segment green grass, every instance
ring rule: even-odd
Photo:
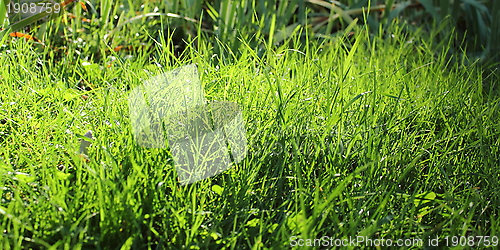
[[[484,84],[484,79],[498,76],[484,76],[482,66],[448,59],[445,51],[436,55],[428,41],[417,36],[409,38],[397,32],[390,38],[373,37],[356,28],[354,43],[344,36],[321,45],[311,41],[297,47],[268,47],[265,53],[243,44],[237,56],[230,52],[215,55],[209,42],[201,39],[177,59],[173,59],[174,47],[160,39],[155,47],[159,53],[111,54],[94,64],[87,55],[55,57],[50,48],[36,49],[30,41],[14,40],[2,48],[0,60],[0,197],[0,249],[34,248],[71,249],[202,249],[213,248],[239,249],[290,248],[291,238],[311,239],[326,236],[336,239],[364,236],[374,239],[439,239],[443,249],[445,236],[500,236],[499,140],[500,130],[500,98],[494,85]],[[207,99],[236,102],[241,105],[246,123],[249,150],[246,159],[222,174],[190,185],[179,186],[169,150],[140,148],[132,139],[127,100],[129,90],[155,74],[189,63],[197,63]],[[78,155],[79,137],[89,130],[94,131],[95,140],[89,150],[89,162]],[[95,44],[69,44],[67,50],[88,52],[90,46],[99,47]],[[149,62],[149,57],[163,66]],[[262,40],[263,48],[271,43]]]

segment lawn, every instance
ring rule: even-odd
[[[354,33],[321,42],[312,38],[294,37],[277,47],[264,40],[256,48],[242,39],[239,51],[213,52],[212,42],[202,38],[188,43],[181,57],[170,42],[151,35],[149,45],[155,48],[151,53],[114,51],[94,41],[69,45],[70,54],[62,55],[48,46],[41,48],[31,40],[10,37],[0,50],[0,228],[2,249],[239,249],[337,248],[356,249],[385,244],[382,249],[422,249],[426,247],[465,249],[498,246],[500,234],[500,133],[498,75],[478,62],[450,56],[447,50],[436,52],[430,39],[423,35],[409,35],[396,28],[391,36],[375,35],[362,28],[354,28]],[[128,99],[131,90],[156,75],[189,64],[196,64],[206,100],[238,103],[244,119],[248,149],[244,159],[219,175],[186,185],[180,185],[172,155],[168,148],[150,149],[137,144],[132,133]],[[88,130],[93,131],[94,138],[86,156],[79,154],[80,144]],[[99,61],[89,52],[97,46],[102,53]]]

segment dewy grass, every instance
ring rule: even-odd
[[[476,65],[450,64],[441,56],[435,55],[420,37],[409,39],[396,32],[392,38],[369,37],[357,30],[358,43],[355,53],[347,38],[319,45],[312,42],[301,48],[281,47],[259,56],[248,46],[243,48],[239,59],[211,54],[209,49],[195,50],[175,67],[196,62],[207,100],[238,102],[244,114],[249,148],[245,159],[220,175],[185,186],[179,185],[169,149],[144,149],[134,141],[130,124],[127,100],[130,90],[164,70],[156,65],[170,65],[169,58],[152,58],[160,64],[148,64],[145,54],[129,61],[120,58],[110,65],[89,64],[86,60],[66,61],[50,61],[34,52],[29,42],[18,40],[1,51],[0,64],[0,157],[0,228],[2,249],[34,248],[97,249],[195,249],[218,248],[233,249],[288,248],[305,244],[336,244],[345,239],[360,237],[359,247],[369,246],[367,240],[392,240],[395,248],[406,249],[409,245],[395,246],[398,239],[414,242],[413,248],[431,244],[431,239],[438,239],[441,246],[453,244],[452,237],[489,236],[499,237],[499,110],[499,93],[483,90],[482,70]],[[79,155],[79,138],[89,130],[93,131],[94,140],[88,150],[88,160]],[[210,48],[200,39],[197,48]]]

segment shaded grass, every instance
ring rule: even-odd
[[[9,44],[9,50],[3,50],[1,59],[0,176],[2,249],[32,247],[122,249],[289,248],[292,235],[304,239],[326,236],[337,238],[365,236],[375,239],[443,238],[447,236],[498,235],[499,181],[499,97],[484,92],[481,66],[452,63],[443,54],[435,55],[426,41],[414,36],[414,44],[395,30],[392,40],[370,36],[358,29],[355,44],[343,38],[329,44],[308,43],[299,48],[269,48],[261,56],[247,44],[240,51],[241,56],[212,55],[210,45],[201,39],[173,65],[169,54],[152,58],[159,64],[149,63],[148,55],[138,54],[131,61],[116,53],[117,60],[111,65],[86,64],[86,59],[53,62],[44,54],[35,53],[29,43],[21,40]],[[128,90],[161,71],[188,63],[197,63],[208,100],[235,101],[241,105],[246,123],[249,153],[243,161],[221,175],[186,186],[178,185],[170,154],[167,150],[141,148],[132,139],[127,106]],[[89,163],[78,155],[78,137],[88,130],[92,130],[96,139],[89,151]],[[169,48],[165,41],[159,41],[158,51]]]

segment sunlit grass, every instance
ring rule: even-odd
[[[264,54],[243,43],[239,56],[212,54],[210,43],[201,39],[179,59],[172,58],[174,48],[160,38],[154,46],[158,54],[110,52],[111,63],[98,64],[84,56],[91,45],[71,45],[67,51],[82,51],[82,57],[50,57],[50,47],[40,51],[34,48],[31,41],[15,40],[2,50],[0,73],[0,173],[2,249],[29,247],[124,249],[289,248],[292,235],[304,239],[326,236],[334,238],[365,236],[375,239],[443,238],[447,236],[498,236],[499,221],[499,96],[491,89],[483,89],[482,67],[449,60],[444,54],[436,55],[426,41],[417,36],[411,39],[396,31],[390,40],[371,36],[356,28],[355,44],[343,37],[329,43],[317,44],[312,41],[299,47],[268,48]],[[185,186],[179,186],[169,150],[140,148],[132,139],[127,100],[129,90],[155,74],[189,63],[197,63],[207,99],[236,102],[241,105],[246,123],[249,151],[245,160],[218,176]],[[79,155],[79,137],[92,129],[95,139],[89,150],[89,161]]]

